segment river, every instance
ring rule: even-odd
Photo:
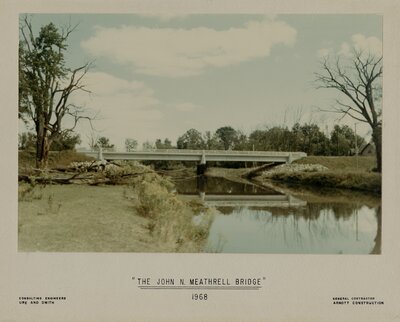
[[[381,254],[381,211],[380,200],[376,197],[371,197],[347,191],[333,191],[313,193],[308,192],[299,196],[255,184],[249,181],[237,182],[221,178],[201,176],[176,181],[177,192],[186,198],[198,198],[206,207],[214,207],[216,211],[209,232],[207,244],[203,252],[234,253],[266,253],[289,254]]]

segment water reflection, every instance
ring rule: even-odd
[[[203,177],[198,180],[187,180],[177,184],[178,192],[184,195],[200,198],[205,205],[216,208],[218,212],[211,226],[207,246],[203,251],[208,252],[241,253],[267,253],[340,254],[381,254],[381,208],[379,203],[375,204],[367,203],[362,199],[352,196],[348,198],[330,196],[329,201],[314,198],[310,201],[301,200],[290,195],[280,193],[276,191],[248,183],[233,182],[219,178],[207,178]]]

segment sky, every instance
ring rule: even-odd
[[[286,125],[290,127],[298,120],[302,123],[315,122],[325,131],[329,132],[335,124],[346,124],[354,128],[356,122],[358,133],[368,138],[371,132],[364,124],[347,117],[339,121],[339,115],[320,111],[331,109],[337,99],[341,98],[340,93],[331,89],[316,89],[314,73],[320,71],[319,65],[322,58],[328,55],[348,56],[353,47],[382,55],[382,15],[242,15],[222,14],[208,15],[60,14],[34,14],[30,16],[35,30],[50,22],[60,26],[79,24],[76,30],[70,35],[66,60],[69,67],[75,68],[89,61],[94,63],[84,80],[85,86],[91,93],[80,92],[71,98],[72,102],[84,106],[89,115],[97,115],[92,129],[88,123],[83,122],[76,128],[82,139],[82,146],[87,147],[90,136],[106,136],[119,149],[123,151],[125,138],[133,138],[141,142],[169,138],[174,144],[178,137],[192,127],[200,131],[215,131],[220,127],[229,125],[248,134],[254,130],[276,125]],[[26,130],[21,124],[20,131]]]

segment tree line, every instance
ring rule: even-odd
[[[26,142],[33,139],[36,155],[36,168],[46,168],[49,150],[63,141],[72,139],[77,135],[73,132],[79,121],[87,120],[91,123],[92,118],[88,116],[84,107],[73,104],[70,100],[71,94],[78,91],[89,92],[82,81],[91,67],[91,63],[85,62],[74,68],[68,66],[65,57],[68,46],[68,39],[77,26],[58,27],[53,22],[43,26],[35,33],[31,20],[27,15],[20,18],[18,117],[25,122],[33,125],[35,133],[30,136],[20,137],[20,148],[30,145]],[[320,68],[314,75],[317,89],[334,89],[339,96],[330,110],[344,117],[349,117],[369,125],[376,149],[377,171],[381,173],[382,147],[382,95],[383,57],[354,48],[350,56],[337,54],[322,60]],[[349,127],[337,125],[330,134],[324,132],[315,124],[296,124],[290,129],[284,125],[261,130],[256,130],[247,135],[229,126],[221,127],[214,133],[208,132],[202,133],[192,128],[177,139],[176,147],[180,149],[203,149],[246,150],[258,150],[303,151],[311,155],[347,155],[351,153],[351,149],[364,143],[361,137],[356,138]],[[169,148],[173,144],[167,139],[154,142],[155,148]],[[134,150],[138,142],[131,138],[127,143],[130,150]],[[95,142],[95,144],[113,145],[104,138],[104,142]],[[147,142],[147,148],[151,147],[152,143]],[[69,123],[64,121],[69,118]],[[65,123],[70,124],[67,128]]]
[[[248,135],[230,126],[221,127],[214,132],[208,131],[203,133],[193,128],[188,130],[178,138],[175,145],[168,138],[158,139],[154,142],[145,141],[142,145],[142,150],[163,149],[225,150],[252,151],[286,151],[290,152],[301,151],[310,155],[337,156],[344,156],[354,154],[356,148],[361,149],[366,143],[365,139],[358,135],[348,125],[335,125],[330,133],[323,131],[316,123],[304,124],[297,123],[291,128],[283,125],[254,130]],[[51,150],[57,151],[75,149],[76,145],[81,143],[80,135],[68,133],[52,143]],[[35,133],[26,132],[19,135],[19,149],[24,150],[34,150],[36,142]],[[103,136],[89,144],[92,149],[102,148],[109,150],[115,150],[115,145],[111,143],[109,138]],[[138,150],[138,141],[128,137],[125,141],[125,151],[130,152]]]
[[[157,139],[154,144],[147,142],[143,143],[143,149],[171,149],[175,148],[180,149],[208,150],[267,151],[284,151],[293,152],[298,151],[305,152],[309,155],[334,156],[343,156],[355,154],[355,149],[363,146],[367,143],[364,138],[356,134],[348,125],[335,125],[332,131],[329,133],[324,132],[317,124],[301,124],[297,123],[291,128],[284,126],[275,126],[267,128],[254,130],[248,135],[230,126],[225,126],[218,129],[215,132],[207,131],[203,133],[193,128],[188,130],[177,139],[176,146],[168,139]]]

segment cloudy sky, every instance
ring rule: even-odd
[[[377,15],[179,15],[161,15],[81,14],[65,15],[34,14],[31,19],[36,29],[50,21],[59,26],[69,23],[80,25],[70,37],[67,58],[68,66],[77,67],[88,61],[94,61],[94,66],[86,76],[85,83],[91,94],[82,93],[73,97],[73,101],[86,107],[90,113],[99,112],[94,124],[97,135],[106,136],[119,148],[123,148],[125,138],[135,138],[140,142],[169,138],[173,142],[188,129],[195,128],[201,131],[214,131],[222,126],[229,125],[248,133],[257,128],[285,124],[291,127],[295,121],[316,122],[329,131],[338,122],[336,114],[318,112],[318,109],[330,109],[338,95],[334,90],[316,90],[313,81],[322,56],[336,54],[348,55],[353,47],[364,49],[380,55],[382,50],[382,17]],[[86,146],[91,130],[87,124],[82,124],[78,130]],[[368,129],[360,124],[357,129],[368,137]],[[345,119],[340,122],[354,126],[354,119]]]

